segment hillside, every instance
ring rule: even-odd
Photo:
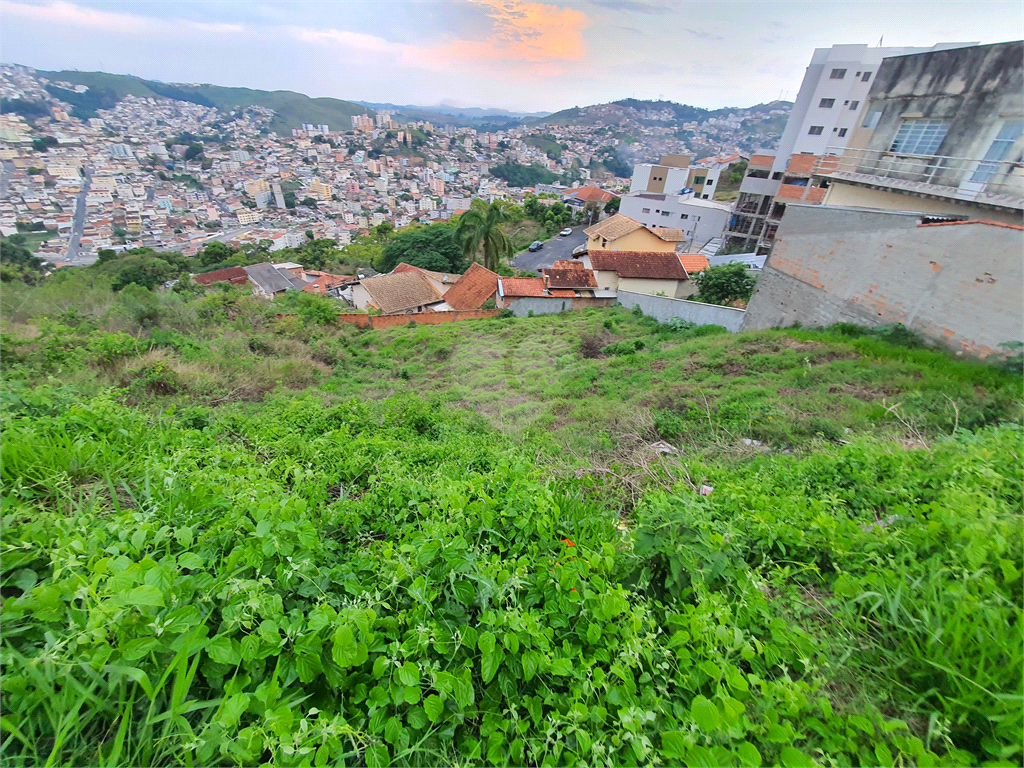
[[[592,125],[599,120],[603,120],[606,124],[627,122],[631,120],[656,122],[660,123],[702,121],[712,118],[723,118],[731,114],[757,116],[766,115],[772,110],[783,109],[788,111],[792,106],[791,102],[776,101],[745,108],[725,108],[714,110],[709,110],[668,101],[624,99],[610,103],[565,109],[551,114],[545,117],[524,121],[535,123],[544,123],[552,125]],[[658,119],[644,116],[644,114],[668,112],[668,118]]]
[[[255,105],[275,110],[275,116],[270,125],[271,130],[284,133],[305,123],[327,124],[334,130],[349,129],[351,115],[375,112],[357,104],[333,98],[311,98],[303,94],[287,91],[268,91],[201,84],[166,84],[125,75],[115,75],[106,73],[69,71],[51,72],[39,71],[40,75],[51,79],[86,85],[92,90],[112,92],[118,100],[128,94],[155,97],[162,96],[214,107],[223,112]],[[57,91],[58,97],[64,100],[75,99],[68,91]]]
[[[234,290],[111,291],[98,269],[62,271],[36,288],[9,281],[0,293],[3,520],[3,765],[396,765],[823,766],[1020,764],[1022,739],[1022,381],[1020,373],[926,349],[903,329],[791,329],[732,335],[719,328],[659,323],[625,307],[373,331],[337,324],[328,300],[295,292],[272,304]]]

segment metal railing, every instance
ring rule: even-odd
[[[974,159],[959,157],[918,155],[886,151],[848,148],[828,148],[826,154],[819,158],[812,174],[876,186],[883,186],[904,191],[1013,207],[1024,207],[1024,163],[1016,161]]]

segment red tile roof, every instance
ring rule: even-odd
[[[688,274],[693,274],[708,269],[710,265],[706,256],[697,252],[696,254],[678,254],[679,259]]]
[[[479,308],[497,292],[498,275],[475,262],[470,267],[444,295],[445,302],[454,310],[467,310]]]
[[[335,275],[323,272],[306,271],[307,275],[311,274],[315,275],[315,279],[307,284],[301,289],[305,292],[315,294],[325,294],[327,291],[343,285],[348,282],[355,280],[354,276]]]
[[[443,283],[450,283],[454,284],[460,276],[452,273],[443,273],[424,269],[402,262],[394,268],[390,274],[399,274],[405,272],[417,272],[427,277]]]
[[[546,290],[544,278],[540,277],[532,278],[513,278],[505,277],[500,279],[502,294],[505,298],[532,297],[559,297],[570,298],[575,297],[575,291],[571,290],[555,289]]]
[[[954,225],[981,224],[1007,228],[1018,230],[1024,230],[1024,226],[1016,225],[990,220],[983,220],[973,219],[971,220],[954,221],[929,223],[917,225],[921,227],[949,226]]]
[[[571,190],[565,193],[566,196],[585,201],[608,202],[617,196],[612,193],[593,186],[587,186],[575,190]]]
[[[194,275],[194,281],[202,285],[209,285],[216,282],[228,282],[234,285],[242,284],[248,282],[248,275],[243,267],[231,267]]]
[[[639,251],[621,251],[591,250],[588,255],[593,269],[599,271],[616,271],[620,278],[675,279],[688,279],[687,273],[677,254],[673,252]]]
[[[550,288],[597,288],[597,282],[592,270],[585,268],[582,263],[578,261],[559,260],[554,263],[553,267],[541,270]]]

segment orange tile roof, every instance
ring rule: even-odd
[[[553,267],[541,270],[550,288],[597,288],[597,282],[592,270],[585,268],[581,262],[560,260],[555,262]]]
[[[234,285],[241,284],[248,282],[248,276],[244,268],[240,267],[231,267],[194,275],[195,282],[201,285],[209,285],[216,282],[228,282]]]
[[[752,155],[747,167],[766,167],[770,168],[773,164],[775,160],[775,156],[761,155]]]
[[[678,254],[679,259],[688,274],[693,274],[708,269],[710,265],[706,256],[698,252],[693,254]]]
[[[1016,225],[990,220],[972,219],[968,220],[941,222],[936,222],[917,225],[920,227],[930,227],[975,224],[981,224],[1007,228],[1018,230],[1024,230],[1024,226]]]
[[[575,291],[560,289],[545,289],[545,281],[543,277],[529,278],[515,278],[505,277],[500,279],[502,295],[507,298],[534,297],[551,297],[570,298],[575,297]]]
[[[325,294],[329,290],[333,289],[355,279],[355,276],[334,275],[323,272],[319,272],[307,271],[306,274],[315,274],[316,278],[311,282],[307,283],[302,289],[305,292],[315,294]]]
[[[622,251],[592,250],[588,254],[594,271],[616,271],[620,278],[675,279],[689,279],[680,258],[673,252],[641,251]]]
[[[444,299],[420,270],[414,268],[408,271],[398,272],[365,279],[360,282],[370,295],[374,304],[386,314],[401,312],[440,302]]]
[[[391,274],[407,272],[417,272],[425,276],[443,283],[447,282],[453,284],[459,279],[460,275],[452,273],[443,273],[424,269],[402,262],[392,270]]]
[[[445,302],[455,310],[467,310],[479,308],[497,292],[498,275],[475,262],[469,268],[444,295]]]
[[[618,196],[612,193],[593,186],[586,186],[575,190],[571,190],[565,193],[567,197],[572,197],[579,200],[588,201],[607,202]]]

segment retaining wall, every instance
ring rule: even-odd
[[[617,299],[625,308],[631,308],[635,305],[639,305],[644,314],[655,318],[660,322],[666,322],[673,318],[678,318],[700,325],[717,325],[725,327],[731,333],[737,333],[743,324],[746,311],[739,309],[678,299],[636,293],[619,290]]]
[[[569,298],[547,297],[528,297],[511,300],[506,307],[511,310],[516,317],[528,317],[531,311],[535,315],[555,314],[567,310],[606,307],[610,306],[616,302],[616,298]]]
[[[397,315],[372,315],[356,313],[339,313],[338,322],[355,325],[359,329],[381,329],[407,325],[414,322],[419,325],[433,325],[477,319],[488,319],[498,317],[501,310],[468,310],[464,311],[452,311],[412,313]],[[281,318],[294,315],[277,314],[277,318]]]

